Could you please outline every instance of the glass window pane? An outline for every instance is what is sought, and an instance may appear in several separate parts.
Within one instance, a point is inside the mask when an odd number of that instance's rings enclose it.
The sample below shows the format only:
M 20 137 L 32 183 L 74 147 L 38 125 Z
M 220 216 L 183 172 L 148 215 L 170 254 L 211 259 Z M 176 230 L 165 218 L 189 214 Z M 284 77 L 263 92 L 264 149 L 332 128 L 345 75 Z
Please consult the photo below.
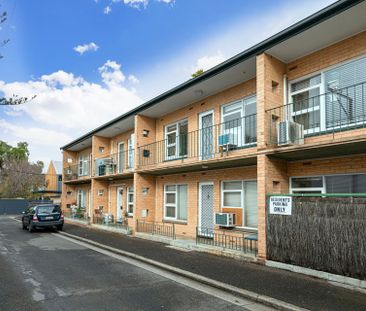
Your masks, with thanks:
M 165 187 L 166 191 L 175 191 L 176 190 L 176 186 L 174 185 L 166 185 Z
M 241 112 L 237 112 L 225 116 L 223 117 L 224 127 L 225 130 L 236 128 L 240 127 L 242 122 L 241 116 Z
M 245 187 L 244 200 L 244 221 L 245 219 L 244 225 L 247 227 L 256 228 L 258 224 L 258 220 L 257 214 L 258 216 L 257 195 L 257 184 L 254 180 L 249 182 L 244 183 Z
M 306 130 L 320 127 L 320 112 L 318 109 L 317 111 L 313 111 L 311 112 L 298 115 L 294 116 L 293 118 L 294 122 L 304 125 L 304 129 Z
M 187 206 L 188 198 L 187 189 L 187 185 L 179 185 L 178 188 L 178 198 L 177 215 L 177 219 L 182 220 L 187 220 Z
M 173 206 L 166 206 L 165 211 L 166 212 L 165 216 L 168 217 L 175 218 L 175 207 Z
M 167 132 L 171 132 L 176 130 L 177 126 L 178 125 L 175 124 L 168 126 L 166 129 Z
M 224 182 L 223 185 L 224 190 L 241 190 L 242 188 L 242 182 L 240 181 L 234 181 L 230 182 Z
M 292 178 L 292 187 L 295 188 L 319 188 L 323 187 L 322 177 L 305 177 L 303 178 Z
M 223 112 L 224 114 L 230 112 L 237 111 L 241 111 L 242 109 L 242 102 L 240 101 L 229 105 L 224 106 L 223 108 Z
M 325 177 L 326 185 L 326 192 L 329 193 L 352 193 L 353 191 L 353 176 L 351 175 L 339 175 L 335 176 L 327 176 Z
M 318 86 L 317 88 L 311 89 L 309 90 L 292 96 L 293 106 L 293 110 L 294 112 L 299 111 L 306 109 L 311 109 L 315 107 L 318 107 L 320 103 L 320 96 L 319 98 L 320 93 L 320 89 Z
M 176 154 L 176 147 L 174 146 L 170 147 L 168 147 L 167 154 L 170 158 L 170 156 L 175 156 Z
M 256 113 L 256 102 L 254 97 L 254 101 L 249 101 L 247 104 L 246 102 L 244 109 L 245 107 L 245 114 L 246 116 L 251 115 Z
M 366 174 L 360 174 L 358 175 L 354 175 L 354 179 L 353 181 L 354 185 L 353 190 L 354 193 L 366 193 Z
M 224 192 L 223 194 L 224 202 L 224 206 L 227 207 L 242 207 L 241 200 L 241 192 Z
M 166 204 L 175 204 L 176 200 L 175 199 L 176 194 L 174 193 L 167 193 L 166 196 Z
M 319 75 L 294 83 L 291 84 L 291 92 L 299 91 L 299 90 L 303 89 L 320 84 L 321 82 L 321 77 L 322 76 Z
M 174 131 L 172 134 L 168 134 L 167 136 L 167 140 L 168 144 L 175 144 L 176 142 L 176 134 Z

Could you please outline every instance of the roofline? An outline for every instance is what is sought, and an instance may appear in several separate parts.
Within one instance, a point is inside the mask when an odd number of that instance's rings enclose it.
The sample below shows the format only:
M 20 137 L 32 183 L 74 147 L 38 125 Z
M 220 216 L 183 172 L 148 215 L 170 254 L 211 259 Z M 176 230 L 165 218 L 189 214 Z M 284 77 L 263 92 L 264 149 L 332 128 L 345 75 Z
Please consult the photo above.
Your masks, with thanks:
M 348 9 L 366 0 L 340 0 L 324 8 L 317 12 L 288 27 L 274 35 L 234 56 L 201 74 L 195 78 L 190 79 L 167 91 L 157 96 L 141 105 L 98 127 L 59 149 L 63 150 L 67 149 L 86 139 L 90 138 L 96 133 L 119 121 L 135 115 L 153 106 L 159 102 L 168 98 L 198 83 L 210 78 L 251 57 L 262 53 L 276 45 L 334 16 L 339 14 Z

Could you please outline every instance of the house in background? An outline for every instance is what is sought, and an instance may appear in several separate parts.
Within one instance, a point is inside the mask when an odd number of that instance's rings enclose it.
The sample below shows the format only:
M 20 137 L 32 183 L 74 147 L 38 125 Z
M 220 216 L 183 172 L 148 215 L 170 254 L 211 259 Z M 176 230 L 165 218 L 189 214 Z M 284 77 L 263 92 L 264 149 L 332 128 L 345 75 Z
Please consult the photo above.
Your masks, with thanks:
M 49 199 L 56 203 L 61 203 L 62 183 L 62 161 L 57 161 L 51 160 L 47 169 L 45 173 L 44 183 L 44 187 L 40 188 L 37 192 L 40 196 L 40 199 Z

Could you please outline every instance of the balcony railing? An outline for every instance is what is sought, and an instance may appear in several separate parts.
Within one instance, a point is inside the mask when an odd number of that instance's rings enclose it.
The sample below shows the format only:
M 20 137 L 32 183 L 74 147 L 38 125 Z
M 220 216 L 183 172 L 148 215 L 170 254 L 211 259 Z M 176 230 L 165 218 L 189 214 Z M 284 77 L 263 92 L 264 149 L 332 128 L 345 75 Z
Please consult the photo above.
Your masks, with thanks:
M 64 180 L 67 181 L 76 180 L 90 177 L 91 176 L 91 172 L 90 161 L 86 160 L 82 162 L 82 163 L 70 165 L 64 168 Z
M 134 166 L 134 149 L 123 151 L 116 153 L 111 154 L 102 158 L 95 159 L 94 176 L 103 176 L 110 175 L 121 174 L 132 171 Z
M 144 167 L 174 160 L 194 159 L 198 160 L 208 160 L 220 157 L 224 154 L 228 154 L 230 151 L 248 147 L 255 145 L 257 140 L 256 125 L 257 114 L 253 114 L 245 117 L 232 120 L 176 136 L 175 136 L 140 147 L 139 148 L 139 167 Z
M 269 141 L 271 145 L 283 146 L 291 144 L 300 144 L 304 142 L 304 138 L 314 136 L 334 133 L 359 128 L 364 128 L 366 125 L 366 82 L 362 82 L 345 88 L 329 88 L 326 93 L 313 97 L 308 98 L 265 111 L 269 126 Z

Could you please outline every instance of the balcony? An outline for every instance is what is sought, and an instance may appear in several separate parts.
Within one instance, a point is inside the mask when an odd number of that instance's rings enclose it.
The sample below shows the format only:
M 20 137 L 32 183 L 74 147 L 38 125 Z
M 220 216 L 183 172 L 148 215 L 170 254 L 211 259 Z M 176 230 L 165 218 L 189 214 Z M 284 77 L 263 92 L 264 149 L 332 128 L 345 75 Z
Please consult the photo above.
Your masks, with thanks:
M 345 88 L 328 88 L 327 92 L 320 95 L 299 100 L 292 103 L 271 109 L 266 111 L 266 117 L 268 121 L 269 141 L 269 145 L 280 150 L 278 147 L 292 147 L 292 149 L 304 144 L 303 149 L 311 145 L 316 146 L 330 144 L 328 153 L 332 150 L 336 151 L 335 146 L 343 142 L 354 140 L 358 137 L 360 138 L 366 134 L 365 128 L 366 126 L 366 82 L 362 82 Z M 345 152 L 352 153 L 351 149 L 345 150 Z M 355 145 L 355 150 L 360 147 Z
M 111 154 L 107 156 L 101 158 L 95 159 L 94 174 L 95 177 L 99 177 L 115 175 L 119 175 L 133 172 L 134 164 L 134 149 L 123 151 L 116 153 Z
M 163 140 L 139 147 L 139 169 L 145 169 L 161 167 L 183 163 L 188 165 L 209 162 L 217 162 L 216 160 L 234 158 L 248 154 L 248 148 L 256 146 L 257 137 L 256 128 L 256 113 L 242 118 L 232 120 L 176 136 L 170 136 Z
M 82 180 L 86 180 L 90 178 L 91 176 L 91 172 L 90 161 L 88 160 L 84 160 L 78 164 L 68 165 L 68 166 L 64 168 L 64 181 L 67 182 L 74 182 Z

